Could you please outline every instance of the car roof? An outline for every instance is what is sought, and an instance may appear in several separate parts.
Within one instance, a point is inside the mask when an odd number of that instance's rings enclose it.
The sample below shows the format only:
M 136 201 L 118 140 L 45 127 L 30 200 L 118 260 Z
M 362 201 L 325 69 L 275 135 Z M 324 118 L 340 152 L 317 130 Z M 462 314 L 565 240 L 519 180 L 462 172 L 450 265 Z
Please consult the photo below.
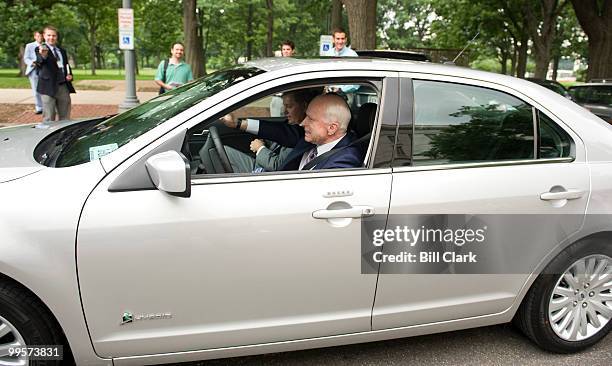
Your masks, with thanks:
M 377 58 L 345 57 L 296 58 L 282 57 L 264 58 L 246 62 L 245 66 L 258 68 L 270 72 L 283 71 L 290 73 L 341 70 L 361 70 L 407 72 L 451 76 L 487 81 L 504 85 L 520 84 L 527 85 L 533 85 L 533 83 L 507 75 L 477 70 L 460 66 L 427 62 L 404 60 L 396 60 Z
M 575 85 L 571 86 L 570 89 L 576 88 L 591 87 L 595 87 L 604 86 L 608 87 L 612 86 L 612 84 L 610 83 L 585 83 L 587 84 L 583 84 Z

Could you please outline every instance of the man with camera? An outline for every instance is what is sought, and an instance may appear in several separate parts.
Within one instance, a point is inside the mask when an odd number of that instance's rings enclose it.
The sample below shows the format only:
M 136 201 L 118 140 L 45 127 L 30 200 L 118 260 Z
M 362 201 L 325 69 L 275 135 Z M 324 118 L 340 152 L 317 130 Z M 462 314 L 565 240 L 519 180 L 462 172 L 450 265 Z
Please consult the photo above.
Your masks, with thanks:
M 29 79 L 33 94 L 35 102 L 35 108 L 36 114 L 41 114 L 43 109 L 43 105 L 42 100 L 40 95 L 37 91 L 38 79 L 38 66 L 39 66 L 36 62 L 36 48 L 41 46 L 43 39 L 42 33 L 40 31 L 36 30 L 33 35 L 35 40 L 25 46 L 24 56 L 23 59 L 26 66 L 26 70 L 25 74 Z
M 41 95 L 43 104 L 43 122 L 54 121 L 56 116 L 56 110 L 60 120 L 70 119 L 71 103 L 70 93 L 76 93 L 71 83 L 73 78 L 66 51 L 58 46 L 57 47 L 58 33 L 56 28 L 52 26 L 46 26 L 43 31 L 45 43 L 36 48 L 36 54 L 37 62 L 40 66 L 39 71 L 39 78 L 37 90 Z

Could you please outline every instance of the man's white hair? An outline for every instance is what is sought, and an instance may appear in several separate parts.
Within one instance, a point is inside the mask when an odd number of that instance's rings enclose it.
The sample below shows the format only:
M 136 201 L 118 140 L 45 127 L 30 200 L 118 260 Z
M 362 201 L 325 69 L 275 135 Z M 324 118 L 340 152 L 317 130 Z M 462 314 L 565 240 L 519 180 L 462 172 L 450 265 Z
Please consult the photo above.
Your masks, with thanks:
M 346 132 L 348 128 L 349 123 L 351 119 L 351 113 L 349 108 L 345 100 L 341 97 L 335 94 L 325 94 L 316 97 L 313 101 L 323 102 L 325 106 L 325 113 L 326 123 L 338 122 L 339 127 L 340 132 Z

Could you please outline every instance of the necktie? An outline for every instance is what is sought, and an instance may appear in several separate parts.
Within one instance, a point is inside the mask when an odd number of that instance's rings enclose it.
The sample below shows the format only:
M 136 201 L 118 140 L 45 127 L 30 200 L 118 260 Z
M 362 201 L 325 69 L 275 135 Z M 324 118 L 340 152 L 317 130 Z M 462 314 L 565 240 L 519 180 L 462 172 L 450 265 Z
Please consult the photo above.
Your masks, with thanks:
M 57 48 L 54 47 L 53 50 L 54 55 L 57 61 L 61 60 L 60 59 L 60 57 L 57 51 Z
M 315 146 L 310 152 L 307 157 L 305 161 L 304 166 L 306 166 L 306 165 L 317 157 L 317 149 Z M 302 168 L 303 170 L 303 167 Z

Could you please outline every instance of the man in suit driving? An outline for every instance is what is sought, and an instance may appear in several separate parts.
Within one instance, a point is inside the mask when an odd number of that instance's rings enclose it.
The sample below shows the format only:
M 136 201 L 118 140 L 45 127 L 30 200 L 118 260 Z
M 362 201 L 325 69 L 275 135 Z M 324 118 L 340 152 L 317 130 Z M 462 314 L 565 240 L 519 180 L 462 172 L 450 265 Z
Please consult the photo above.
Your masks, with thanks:
M 328 157 L 320 159 L 314 166 L 306 169 L 324 169 L 361 167 L 363 163 L 363 152 L 359 146 L 350 144 L 357 138 L 353 133 L 347 131 L 351 116 L 350 109 L 343 98 L 335 94 L 326 94 L 315 97 L 307 107 L 306 116 L 300 125 L 303 129 L 287 124 L 281 124 L 255 120 L 239 121 L 228 115 L 223 118 L 225 124 L 230 127 L 239 128 L 244 131 L 257 135 L 258 137 L 275 141 L 284 146 L 293 148 L 280 169 L 284 171 L 291 170 L 303 170 L 309 162 L 324 154 Z M 341 150 L 334 153 L 327 153 L 337 149 Z
M 56 109 L 60 120 L 70 119 L 71 102 L 70 93 L 76 93 L 71 83 L 73 79 L 72 72 L 68 63 L 68 58 L 65 50 L 57 46 L 58 36 L 58 32 L 56 28 L 52 26 L 46 26 L 43 31 L 43 35 L 46 43 L 36 48 L 36 54 L 37 62 L 40 66 L 39 73 L 39 80 L 37 90 L 42 95 L 43 109 L 43 121 L 54 121 L 56 116 Z

